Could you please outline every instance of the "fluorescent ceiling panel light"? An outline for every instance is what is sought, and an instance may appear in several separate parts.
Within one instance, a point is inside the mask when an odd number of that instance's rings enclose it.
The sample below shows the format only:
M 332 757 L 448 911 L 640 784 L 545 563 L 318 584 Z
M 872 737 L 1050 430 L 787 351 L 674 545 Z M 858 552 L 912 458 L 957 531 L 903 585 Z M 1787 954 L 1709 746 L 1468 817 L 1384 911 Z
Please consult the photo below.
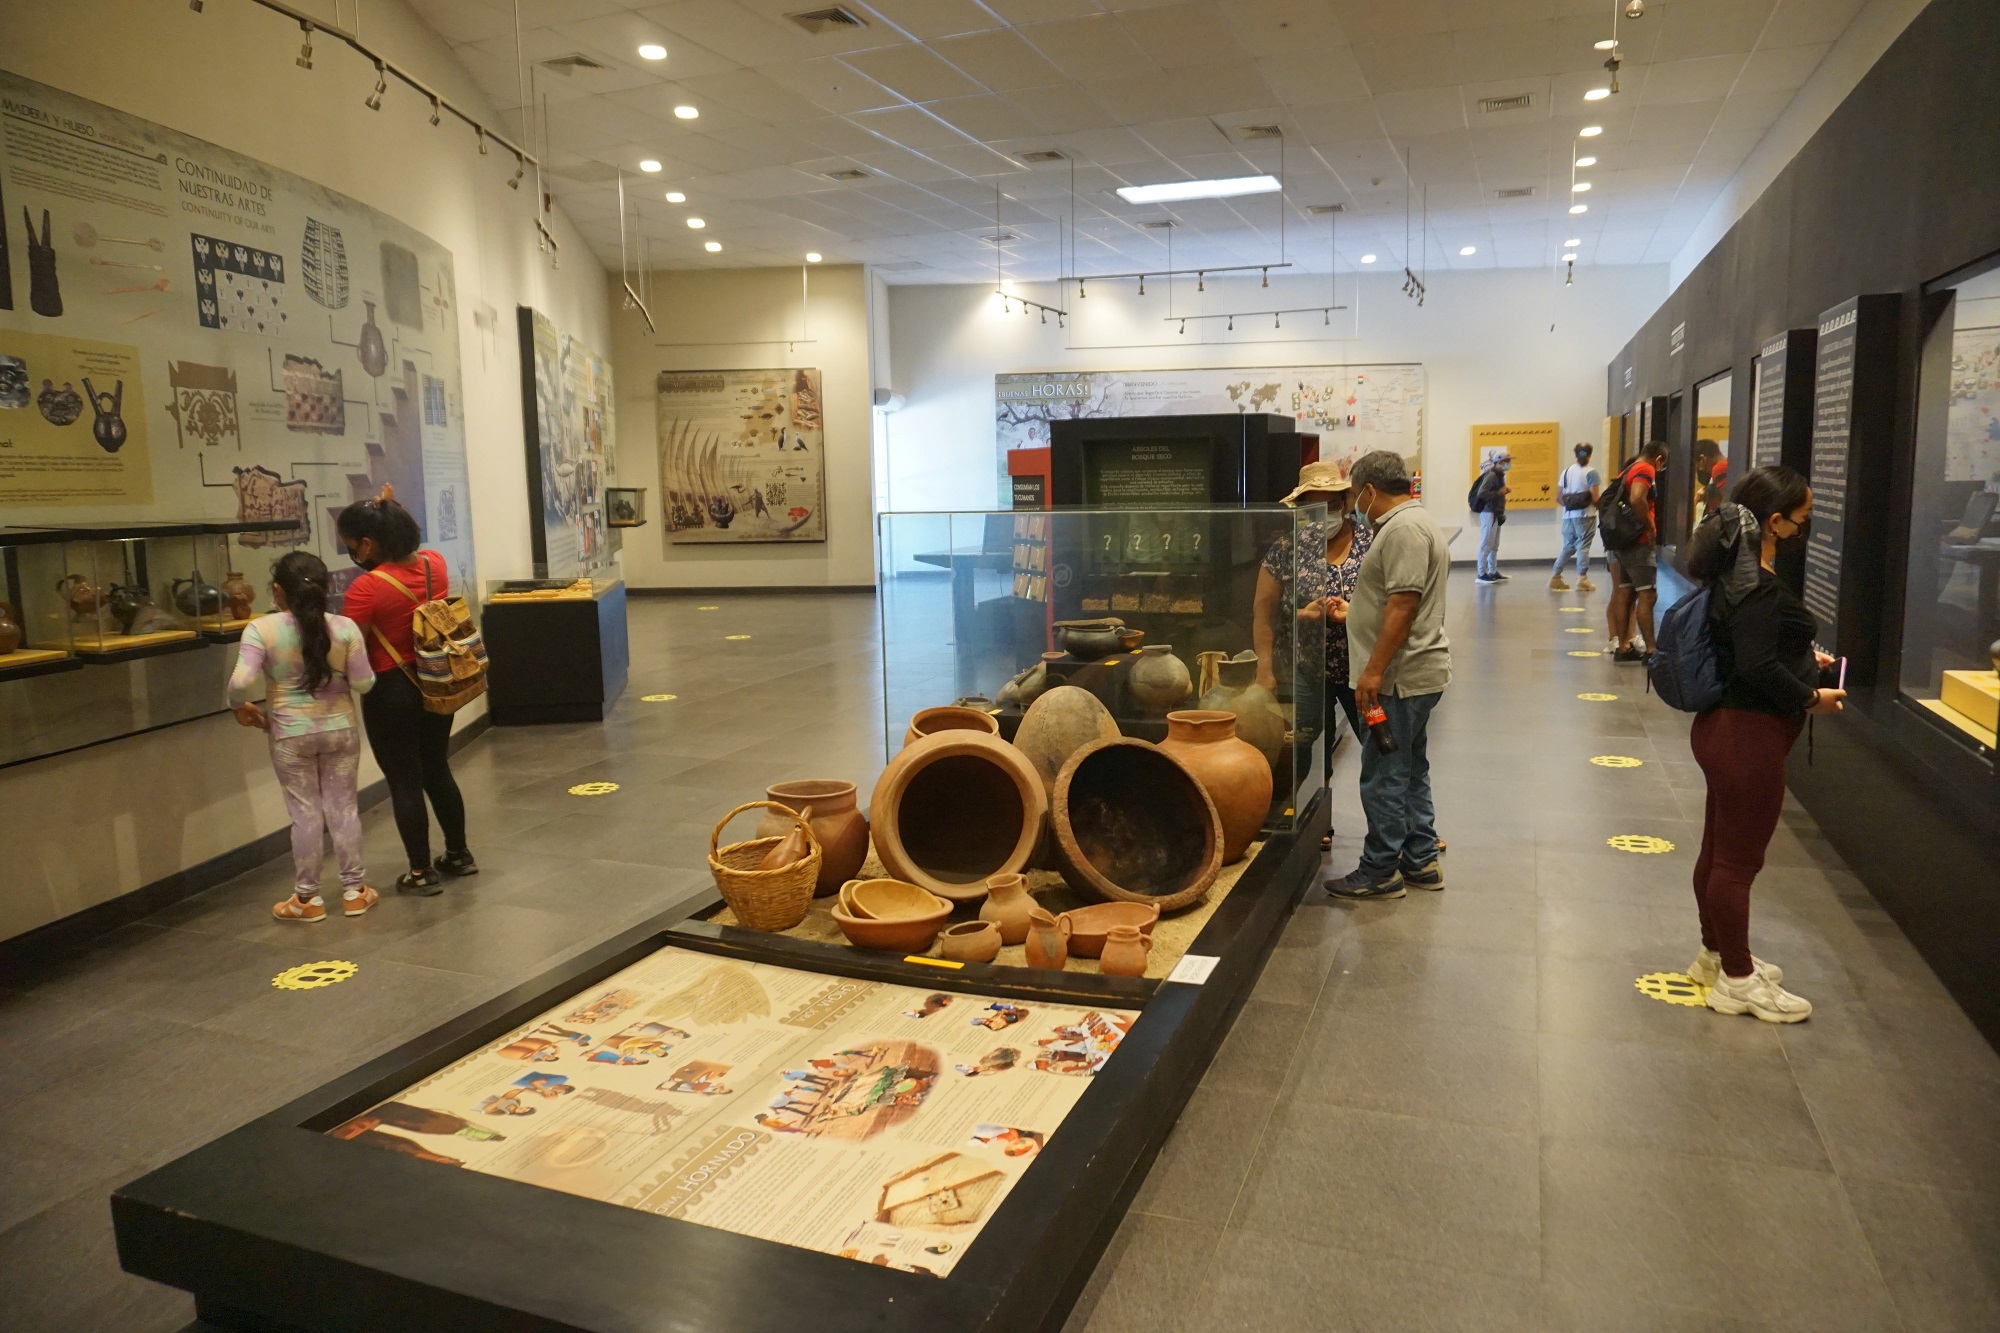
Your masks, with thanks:
M 1580 203 L 1570 206 L 1569 213 L 1573 215 L 1579 215 L 1588 212 L 1588 206 Z
M 720 242 L 710 240 L 706 242 L 704 247 L 707 252 L 714 253 L 720 252 L 723 248 Z
M 1602 134 L 1603 130 L 1602 126 L 1594 125 L 1584 127 L 1579 130 L 1579 137 L 1595 137 Z
M 808 252 L 805 257 L 808 263 L 818 263 L 822 262 L 822 255 L 818 252 Z
M 685 193 L 678 191 L 668 191 L 665 195 L 666 202 L 677 204 L 684 203 L 686 199 Z
M 700 113 L 696 107 L 689 105 L 679 105 L 673 108 L 673 113 L 676 118 L 684 120 L 692 120 L 698 118 Z
M 1461 248 L 1459 252 L 1461 257 L 1471 256 L 1476 253 L 1476 246 L 1467 245 Z
M 1598 159 L 1594 156 L 1584 156 L 1577 159 L 1575 163 L 1576 167 L 1587 167 L 1595 165 Z
M 1616 48 L 1618 44 L 1616 38 L 1610 39 L 1603 39 L 1594 43 L 1594 49 L 1599 50 L 1611 50 Z
M 1562 260 L 1565 262 L 1572 262 L 1576 260 L 1577 256 L 1574 252 L 1563 253 Z
M 1585 101 L 1598 101 L 1609 97 L 1611 93 L 1609 87 L 1600 87 L 1588 90 L 1583 96 Z
M 639 162 L 639 167 L 642 172 L 649 173 L 657 173 L 662 169 L 661 164 L 658 160 L 646 159 Z
M 1571 189 L 1572 193 L 1580 193 L 1590 191 L 1592 187 L 1591 183 L 1587 181 L 1580 181 L 1572 184 Z
M 1572 238 L 1565 241 L 1563 244 L 1566 249 L 1574 249 L 1581 246 L 1581 238 Z
M 700 217 L 690 217 L 686 219 L 686 225 L 691 229 L 700 229 L 704 228 L 706 224 L 704 219 Z
M 1137 204 L 1233 197 L 1277 191 L 1282 188 L 1277 178 L 1267 175 L 1232 178 L 1159 183 L 1148 185 L 1118 187 L 1116 193 L 1127 202 Z
M 1371 264 L 1377 262 L 1377 255 L 1372 254 L 1366 254 L 1361 257 L 1360 262 L 1364 264 Z
M 658 61 L 666 59 L 668 54 L 667 49 L 662 45 L 654 43 L 641 44 L 637 49 L 637 53 L 644 59 L 650 61 Z

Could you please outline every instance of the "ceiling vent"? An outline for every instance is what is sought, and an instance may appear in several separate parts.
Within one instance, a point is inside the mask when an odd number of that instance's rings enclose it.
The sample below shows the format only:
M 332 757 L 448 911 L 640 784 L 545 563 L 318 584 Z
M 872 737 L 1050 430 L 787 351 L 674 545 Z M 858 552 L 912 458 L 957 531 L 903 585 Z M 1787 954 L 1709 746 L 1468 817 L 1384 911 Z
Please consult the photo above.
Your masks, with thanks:
M 568 77 L 580 70 L 593 71 L 606 70 L 609 66 L 581 53 L 572 53 L 538 62 L 544 68 Z
M 878 271 L 887 272 L 905 272 L 926 269 L 931 266 L 921 261 L 905 260 L 890 263 L 878 264 L 871 266 Z
M 1016 234 L 1005 231 L 986 235 L 980 238 L 988 244 L 1001 245 L 1013 242 L 1019 239 Z
M 1533 105 L 1533 96 L 1530 92 L 1511 96 L 1480 99 L 1479 107 L 1483 113 L 1492 113 L 1526 109 Z
M 826 178 L 833 181 L 846 182 L 864 179 L 870 174 L 860 169 L 836 169 L 820 173 Z
M 1347 212 L 1347 206 L 1343 203 L 1333 203 L 1329 204 L 1310 205 L 1307 210 L 1309 215 L 1320 216 Z
M 1235 136 L 1242 140 L 1272 140 L 1284 138 L 1282 126 L 1274 124 L 1254 124 L 1235 126 Z
M 1151 220 L 1139 222 L 1139 226 L 1143 229 L 1154 230 L 1169 230 L 1177 225 L 1173 220 Z
M 1537 187 L 1531 186 L 1498 189 L 1494 193 L 1494 198 L 1499 199 L 1512 199 L 1529 198 L 1535 196 L 1537 192 Z
M 1068 160 L 1063 153 L 1053 150 L 1039 150 L 1031 152 L 1016 154 L 1017 160 L 1025 164 L 1043 164 Z
M 868 26 L 866 20 L 842 7 L 836 6 L 788 15 L 790 20 L 811 34 L 817 35 L 833 30 L 849 28 L 862 28 Z

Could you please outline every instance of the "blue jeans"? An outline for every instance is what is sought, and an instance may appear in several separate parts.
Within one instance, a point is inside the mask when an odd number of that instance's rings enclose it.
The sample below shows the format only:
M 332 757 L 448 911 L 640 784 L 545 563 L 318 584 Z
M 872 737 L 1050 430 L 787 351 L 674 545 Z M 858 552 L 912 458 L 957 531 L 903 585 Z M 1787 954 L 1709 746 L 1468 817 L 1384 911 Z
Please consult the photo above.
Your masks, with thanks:
M 1588 577 L 1591 546 L 1595 535 L 1596 515 L 1590 510 L 1563 511 L 1561 523 L 1561 546 L 1552 571 L 1552 578 L 1561 576 L 1566 562 L 1573 556 L 1580 577 Z
M 1498 574 L 1497 555 L 1501 530 L 1500 515 L 1485 511 L 1478 513 L 1480 528 L 1480 544 L 1478 553 L 1477 572 L 1481 577 Z
M 1438 845 L 1427 749 L 1428 718 L 1442 699 L 1442 691 L 1408 697 L 1381 696 L 1380 701 L 1399 747 L 1394 754 L 1381 754 L 1365 731 L 1359 736 L 1362 757 L 1359 791 L 1368 826 L 1359 868 L 1372 878 L 1382 878 L 1400 867 L 1418 871 L 1438 859 Z

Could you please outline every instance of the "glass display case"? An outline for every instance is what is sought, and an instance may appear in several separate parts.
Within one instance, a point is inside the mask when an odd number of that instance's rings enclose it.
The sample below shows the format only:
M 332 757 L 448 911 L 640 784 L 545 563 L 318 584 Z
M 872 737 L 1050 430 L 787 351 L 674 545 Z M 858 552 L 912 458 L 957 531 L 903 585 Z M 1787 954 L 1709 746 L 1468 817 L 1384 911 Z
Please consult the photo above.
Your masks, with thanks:
M 201 646 L 203 618 L 213 617 L 223 601 L 221 591 L 202 573 L 199 547 L 204 527 L 198 522 L 139 522 L 130 524 L 70 527 L 60 591 L 68 606 L 73 648 L 86 661 L 118 661 Z
M 209 641 L 235 642 L 252 619 L 273 609 L 270 591 L 272 566 L 287 552 L 298 547 L 298 524 L 283 520 L 205 522 L 196 540 L 200 590 L 193 598 L 198 629 Z
M 65 590 L 65 546 L 70 534 L 60 529 L 0 528 L 0 681 L 78 667 L 72 650 L 69 605 Z
M 886 745 L 896 752 L 912 715 L 925 707 L 967 701 L 992 713 L 1009 739 L 1036 696 L 1056 683 L 1084 687 L 1103 702 L 1124 735 L 1154 741 L 1166 738 L 1168 711 L 1201 707 L 1237 713 L 1239 733 L 1272 763 L 1274 797 L 1267 829 L 1289 828 L 1324 780 L 1325 625 L 1311 602 L 1300 616 L 1298 560 L 1324 544 L 1325 507 L 1256 506 L 882 514 L 878 525 Z
M 614 529 L 643 527 L 647 521 L 645 488 L 612 486 L 605 489 L 605 509 L 608 526 Z
M 1936 314 L 1926 336 L 1921 371 L 1900 692 L 1950 736 L 1993 761 L 2000 724 L 2000 258 L 1935 283 L 1926 293 L 1926 310 Z

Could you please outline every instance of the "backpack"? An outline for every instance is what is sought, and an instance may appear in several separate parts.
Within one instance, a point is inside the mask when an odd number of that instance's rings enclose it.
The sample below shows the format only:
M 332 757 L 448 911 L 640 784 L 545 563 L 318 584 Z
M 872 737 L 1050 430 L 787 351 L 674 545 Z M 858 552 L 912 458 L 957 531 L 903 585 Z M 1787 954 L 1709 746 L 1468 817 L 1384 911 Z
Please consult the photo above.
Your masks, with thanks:
M 1560 508 L 1565 511 L 1579 511 L 1589 508 L 1591 504 L 1587 482 L 1588 471 L 1585 475 L 1586 484 L 1583 489 L 1572 491 L 1565 488 L 1562 483 L 1567 477 L 1568 468 L 1558 478 Z
M 410 589 L 385 571 L 372 570 L 413 602 L 412 635 L 416 658 L 413 670 L 376 626 L 374 633 L 388 654 L 419 688 L 425 711 L 450 715 L 487 690 L 488 657 L 480 630 L 473 624 L 463 596 L 431 597 L 430 561 L 424 560 L 426 594 L 420 601 Z
M 1601 489 L 1597 507 L 1599 519 L 1598 536 L 1607 551 L 1615 552 L 1632 549 L 1642 542 L 1649 529 L 1645 518 L 1631 501 L 1628 480 L 1630 471 L 1630 467 Z
M 1703 585 L 1670 608 L 1662 618 L 1657 647 L 1649 669 L 1649 684 L 1664 702 L 1679 711 L 1702 713 L 1718 705 L 1724 695 L 1724 683 L 1713 637 L 1710 615 L 1713 593 L 1711 588 Z
M 1468 491 L 1466 504 L 1469 511 L 1475 514 L 1483 512 L 1483 506 L 1480 499 L 1480 492 L 1486 475 L 1483 471 L 1477 475 Z

